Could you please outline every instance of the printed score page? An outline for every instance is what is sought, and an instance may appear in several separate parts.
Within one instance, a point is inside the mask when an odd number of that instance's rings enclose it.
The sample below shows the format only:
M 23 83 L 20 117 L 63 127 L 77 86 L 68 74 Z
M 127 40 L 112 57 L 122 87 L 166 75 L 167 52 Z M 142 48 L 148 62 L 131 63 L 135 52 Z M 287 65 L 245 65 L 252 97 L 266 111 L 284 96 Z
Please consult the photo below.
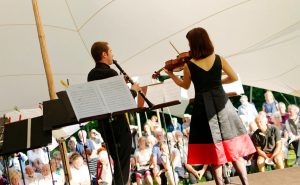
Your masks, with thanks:
M 147 86 L 147 90 L 146 97 L 155 105 L 157 105 L 174 101 L 179 101 L 181 100 L 181 96 L 180 94 L 181 90 L 179 86 L 178 86 L 172 81 L 167 80 L 163 82 L 165 83 L 160 83 L 152 85 Z M 145 103 L 144 102 L 144 107 L 148 107 L 149 106 Z
M 72 106 L 76 116 L 78 120 L 94 116 L 126 110 L 135 108 L 137 107 L 136 103 L 131 94 L 129 89 L 124 80 L 122 76 L 117 76 L 109 78 L 76 85 L 69 87 L 66 91 L 69 97 Z
M 108 108 L 109 113 L 113 113 L 115 112 L 127 110 L 137 108 L 137 104 L 124 80 L 123 76 L 117 76 L 115 77 L 107 78 L 105 83 L 98 83 L 96 84 L 98 88 L 97 88 L 105 101 Z

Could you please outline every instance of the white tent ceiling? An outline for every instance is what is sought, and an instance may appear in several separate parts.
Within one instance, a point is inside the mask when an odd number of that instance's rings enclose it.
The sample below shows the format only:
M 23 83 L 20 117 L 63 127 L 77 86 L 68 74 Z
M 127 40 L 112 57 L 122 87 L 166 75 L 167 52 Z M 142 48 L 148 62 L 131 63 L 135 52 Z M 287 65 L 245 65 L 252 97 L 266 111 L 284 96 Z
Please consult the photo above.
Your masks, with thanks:
M 300 0 L 200 0 L 111 0 L 39 0 L 38 2 L 46 38 L 48 51 L 57 92 L 64 88 L 58 81 L 69 79 L 71 84 L 86 82 L 87 73 L 95 65 L 88 51 L 93 42 L 101 40 L 108 41 L 113 49 L 114 57 L 130 76 L 140 76 L 145 80 L 150 82 L 151 74 L 163 66 L 165 61 L 176 57 L 177 53 L 169 44 L 170 40 L 180 52 L 187 51 L 188 47 L 185 35 L 190 29 L 200 26 L 207 29 L 216 48 L 216 52 L 226 57 L 240 76 L 244 84 L 260 87 L 300 96 L 299 66 L 300 62 Z M 10 112 L 15 105 L 22 108 L 31 108 L 36 107 L 38 103 L 49 99 L 48 91 L 35 23 L 31 0 L 0 0 L 0 62 L 1 66 L 0 81 L 1 85 L 0 98 L 0 113 Z

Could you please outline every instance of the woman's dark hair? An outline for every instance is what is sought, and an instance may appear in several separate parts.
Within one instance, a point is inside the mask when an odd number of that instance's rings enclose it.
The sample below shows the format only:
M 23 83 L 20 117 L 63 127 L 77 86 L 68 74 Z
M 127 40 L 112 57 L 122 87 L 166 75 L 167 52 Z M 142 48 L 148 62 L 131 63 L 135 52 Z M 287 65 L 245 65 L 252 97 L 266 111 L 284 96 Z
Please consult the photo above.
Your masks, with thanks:
M 106 42 L 96 42 L 92 45 L 91 50 L 91 54 L 95 62 L 96 63 L 102 59 L 102 53 L 105 52 L 107 53 L 109 48 L 108 47 L 108 43 Z
M 195 59 L 201 59 L 205 58 L 210 55 L 214 52 L 214 48 L 212 43 L 206 30 L 200 27 L 199 28 L 195 28 L 191 30 L 187 33 L 186 38 L 188 39 L 190 48 L 190 56 Z

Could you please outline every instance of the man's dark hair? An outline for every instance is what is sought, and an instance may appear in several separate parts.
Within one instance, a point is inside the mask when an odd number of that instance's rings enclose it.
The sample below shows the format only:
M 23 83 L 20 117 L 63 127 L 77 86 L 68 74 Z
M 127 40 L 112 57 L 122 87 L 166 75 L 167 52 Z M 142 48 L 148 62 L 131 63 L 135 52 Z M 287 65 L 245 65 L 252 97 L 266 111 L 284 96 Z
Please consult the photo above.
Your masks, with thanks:
M 195 59 L 201 59 L 205 58 L 210 55 L 214 52 L 214 48 L 212 43 L 206 30 L 202 28 L 198 27 L 200 28 L 195 28 L 191 30 L 187 33 L 186 38 L 188 39 L 190 48 L 190 57 L 194 58 Z
M 108 43 L 106 42 L 96 42 L 92 45 L 91 50 L 91 54 L 95 62 L 96 63 L 101 60 L 102 60 L 102 53 L 104 52 L 108 53 L 108 48 L 109 50 Z

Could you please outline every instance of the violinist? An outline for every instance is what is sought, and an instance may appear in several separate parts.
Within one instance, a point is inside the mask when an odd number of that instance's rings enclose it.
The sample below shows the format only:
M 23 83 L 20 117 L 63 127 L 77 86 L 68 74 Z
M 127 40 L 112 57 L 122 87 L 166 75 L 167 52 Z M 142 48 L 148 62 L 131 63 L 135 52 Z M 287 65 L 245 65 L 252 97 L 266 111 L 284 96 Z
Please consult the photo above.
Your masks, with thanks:
M 127 184 L 129 176 L 130 166 L 131 143 L 132 139 L 130 130 L 129 125 L 124 114 L 123 115 L 115 116 L 113 120 L 107 119 L 98 120 L 99 127 L 101 135 L 102 135 L 107 148 L 114 161 L 114 175 L 113 179 L 115 185 Z M 113 54 L 111 48 L 107 42 L 95 42 L 91 49 L 91 54 L 95 62 L 95 67 L 89 72 L 88 77 L 88 81 L 99 80 L 119 75 L 114 69 L 110 68 L 110 65 L 113 64 Z M 131 89 L 135 91 L 141 90 L 138 84 L 132 84 Z
M 233 82 L 237 80 L 237 75 L 224 57 L 215 54 L 213 45 L 205 29 L 201 28 L 194 28 L 187 33 L 186 37 L 189 43 L 190 50 L 189 54 L 191 59 L 183 64 L 183 80 L 173 74 L 173 71 L 165 69 L 164 71 L 168 74 L 177 85 L 186 89 L 190 87 L 192 81 L 195 89 L 195 96 L 190 126 L 190 134 L 188 146 L 188 156 L 187 163 L 192 165 L 195 164 L 208 164 L 212 165 L 214 171 L 216 184 L 219 185 L 223 184 L 222 171 L 222 165 L 231 161 L 238 172 L 243 185 L 248 185 L 247 172 L 244 164 L 243 157 L 255 152 L 254 146 L 236 112 L 234 108 L 223 89 L 222 84 Z M 222 79 L 222 69 L 227 76 Z

